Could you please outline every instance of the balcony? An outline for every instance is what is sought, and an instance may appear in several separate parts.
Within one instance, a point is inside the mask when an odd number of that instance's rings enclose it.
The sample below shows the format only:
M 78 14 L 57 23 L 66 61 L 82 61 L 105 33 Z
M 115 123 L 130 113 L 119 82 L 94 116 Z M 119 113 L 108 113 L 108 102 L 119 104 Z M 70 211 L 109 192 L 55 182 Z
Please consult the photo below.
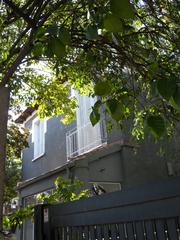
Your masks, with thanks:
M 88 152 L 96 148 L 105 144 L 106 144 L 107 139 L 106 124 L 105 120 L 101 120 L 100 122 L 93 127 L 91 123 L 89 122 L 85 125 L 81 127 L 78 127 L 68 132 L 67 131 L 66 138 L 67 160 L 69 161 L 71 159 L 78 156 Z

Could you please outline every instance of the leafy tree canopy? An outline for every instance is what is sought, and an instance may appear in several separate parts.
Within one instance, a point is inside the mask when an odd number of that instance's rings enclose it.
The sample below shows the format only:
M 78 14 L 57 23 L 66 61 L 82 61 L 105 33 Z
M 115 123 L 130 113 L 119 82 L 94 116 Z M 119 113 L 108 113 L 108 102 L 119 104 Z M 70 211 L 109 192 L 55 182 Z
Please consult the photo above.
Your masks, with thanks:
M 125 121 L 129 119 L 132 124 L 131 132 L 138 138 L 143 137 L 145 128 L 149 129 L 154 136 L 159 139 L 164 136 L 172 134 L 177 127 L 180 117 L 179 49 L 179 27 L 178 0 L 100 0 L 96 1 L 90 0 L 0 0 L 0 93 L 0 103 L 5 102 L 0 107 L 0 120 L 1 124 L 0 133 L 1 140 L 0 145 L 0 194 L 0 231 L 2 227 L 2 205 L 4 170 L 7 111 L 10 91 L 11 107 L 23 102 L 28 106 L 39 106 L 38 110 L 41 117 L 49 117 L 53 115 L 64 115 L 64 123 L 71 121 L 74 117 L 77 104 L 75 100 L 69 93 L 72 86 L 85 94 L 99 97 L 92 110 L 90 117 L 93 126 L 100 120 L 100 107 L 120 126 L 125 127 Z M 46 71 L 40 71 L 43 67 Z
M 147 0 L 120 0 L 101 0 L 97 1 L 87 0 L 63 0 L 59 1 L 39 0 L 22 0 L 2 0 L 1 5 L 0 30 L 0 84 L 8 85 L 11 89 L 11 104 L 23 102 L 29 105 L 39 104 L 39 114 L 43 117 L 64 114 L 64 121 L 68 122 L 73 119 L 76 105 L 76 101 L 68 95 L 72 85 L 82 93 L 100 96 L 98 102 L 93 106 L 90 118 L 94 126 L 100 119 L 99 109 L 102 105 L 106 113 L 110 115 L 121 127 L 126 119 L 131 118 L 132 122 L 132 133 L 138 137 L 143 136 L 144 129 L 148 128 L 156 138 L 160 138 L 166 133 L 170 134 L 179 121 L 180 101 L 178 50 L 179 41 L 178 2 L 174 0 L 157 0 L 153 1 Z M 36 68 L 48 70 L 48 74 L 44 71 L 40 73 Z

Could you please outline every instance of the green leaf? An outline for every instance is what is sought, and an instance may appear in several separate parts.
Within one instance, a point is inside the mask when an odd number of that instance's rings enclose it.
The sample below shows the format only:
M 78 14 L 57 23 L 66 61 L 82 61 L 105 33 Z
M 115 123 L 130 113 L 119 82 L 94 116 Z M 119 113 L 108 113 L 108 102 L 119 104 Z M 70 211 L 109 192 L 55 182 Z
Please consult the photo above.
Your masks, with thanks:
M 157 87 L 157 82 L 153 80 L 154 81 L 150 82 L 151 94 L 153 96 L 158 96 L 159 92 L 158 94 Z
M 102 101 L 101 100 L 97 100 L 94 105 L 93 107 L 94 111 L 98 111 L 101 105 L 102 105 Z
M 71 36 L 69 30 L 63 27 L 63 28 L 60 29 L 59 36 L 60 41 L 65 45 L 70 45 L 71 43 Z
M 93 64 L 96 62 L 96 58 L 94 54 L 93 53 L 89 51 L 87 54 L 87 55 L 86 59 L 88 63 Z
M 114 99 L 111 99 L 107 101 L 106 104 L 107 108 L 113 119 L 117 121 L 122 120 L 123 113 L 125 109 L 124 110 L 124 105 L 118 101 Z
M 162 137 L 166 130 L 165 127 L 164 119 L 160 116 L 149 116 L 147 119 L 147 124 L 151 132 L 155 137 L 159 139 L 161 137 Z
M 95 126 L 97 124 L 100 119 L 100 114 L 96 111 L 92 111 L 90 115 L 90 120 L 93 126 Z
M 54 56 L 54 54 L 52 50 L 50 44 L 49 46 L 49 42 L 45 47 L 44 51 L 44 55 L 48 57 L 49 58 L 55 57 Z
M 94 87 L 94 91 L 96 95 L 104 97 L 102 96 L 106 96 L 110 94 L 112 90 L 112 86 L 110 82 L 108 81 L 100 81 L 102 82 L 98 82 Z
M 134 19 L 135 15 L 133 5 L 131 4 L 129 0 L 111 0 L 111 9 L 112 13 L 118 16 L 123 19 Z
M 52 25 L 48 26 L 48 28 L 46 30 L 46 32 L 50 34 L 52 36 L 57 36 L 58 30 L 58 26 L 56 25 Z
M 180 87 L 177 86 L 175 91 L 173 95 L 173 99 L 177 106 L 180 108 Z
M 176 87 L 177 87 L 176 82 L 174 77 L 170 77 L 168 78 L 160 79 L 157 83 L 157 89 L 159 93 L 162 97 L 168 101 L 173 94 L 175 93 Z
M 180 107 L 176 104 L 172 96 L 169 101 L 169 102 L 173 108 L 179 111 L 180 111 Z
M 150 64 L 148 68 L 148 69 L 151 74 L 155 74 L 157 71 L 159 66 L 157 62 L 154 62 Z
M 41 56 L 43 52 L 43 47 L 44 47 L 42 43 L 41 42 L 37 42 L 34 47 L 32 51 L 33 55 L 36 56 Z
M 180 111 L 180 89 L 177 85 L 175 92 L 171 98 L 170 99 L 170 103 L 176 110 Z
M 93 40 L 98 38 L 98 30 L 96 26 L 89 26 L 86 30 L 86 38 L 89 40 Z
M 49 42 L 49 46 L 53 53 L 59 58 L 61 58 L 65 56 L 65 52 L 66 53 L 64 44 L 58 39 L 56 38 L 51 38 Z
M 121 32 L 123 29 L 122 22 L 117 16 L 110 14 L 109 14 L 105 17 L 104 22 L 104 28 L 108 31 L 116 33 L 117 32 Z
M 46 30 L 44 27 L 40 27 L 42 28 L 39 28 L 36 34 L 36 38 L 38 39 L 42 39 L 44 37 Z

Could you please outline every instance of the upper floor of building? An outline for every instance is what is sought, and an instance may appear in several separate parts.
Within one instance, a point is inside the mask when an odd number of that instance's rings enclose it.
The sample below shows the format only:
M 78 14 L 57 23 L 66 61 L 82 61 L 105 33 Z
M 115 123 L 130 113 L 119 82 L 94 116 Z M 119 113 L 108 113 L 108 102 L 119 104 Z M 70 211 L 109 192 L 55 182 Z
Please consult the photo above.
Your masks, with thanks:
M 61 121 L 61 117 L 53 117 L 49 119 L 40 119 L 35 110 L 30 109 L 25 111 L 19 118 L 19 121 L 23 122 L 25 128 L 29 129 L 29 137 L 28 139 L 29 147 L 23 150 L 22 155 L 23 164 L 22 165 L 22 173 L 23 181 L 40 175 L 65 165 L 70 161 L 79 156 L 111 143 L 123 140 L 121 131 L 117 129 L 113 129 L 112 131 L 108 131 L 107 126 L 107 120 L 106 116 L 102 114 L 101 120 L 93 127 L 89 118 L 90 112 L 95 100 L 94 98 L 85 96 L 78 96 L 78 102 L 79 106 L 76 111 L 76 119 L 68 125 L 63 124 Z

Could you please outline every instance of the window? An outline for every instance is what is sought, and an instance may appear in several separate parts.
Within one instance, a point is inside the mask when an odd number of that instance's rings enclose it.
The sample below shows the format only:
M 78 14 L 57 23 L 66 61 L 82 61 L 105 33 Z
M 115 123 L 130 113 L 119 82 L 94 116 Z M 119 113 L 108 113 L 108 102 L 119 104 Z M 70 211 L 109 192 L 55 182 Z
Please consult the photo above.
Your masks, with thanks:
M 106 144 L 107 135 L 106 130 L 105 122 L 106 121 L 102 120 L 93 127 L 90 121 L 89 116 L 92 110 L 92 107 L 97 100 L 97 98 L 95 98 L 89 97 L 84 95 L 80 96 L 77 91 L 74 91 L 72 95 L 76 97 L 79 107 L 76 109 L 76 113 L 77 127 L 66 133 L 67 159 L 69 160 L 73 157 L 83 154 L 105 144 Z
M 101 134 L 100 127 L 100 123 L 98 123 L 93 127 L 90 121 L 89 116 L 92 110 L 92 106 L 93 106 L 97 99 L 95 98 L 90 97 L 86 96 L 82 95 L 84 96 L 77 96 L 78 104 L 79 106 L 76 111 L 77 125 L 77 132 L 78 142 L 79 154 L 81 154 L 87 151 L 102 145 Z
M 33 161 L 34 160 L 44 154 L 45 150 L 45 130 L 46 124 L 44 120 L 41 120 L 37 118 L 33 120 L 32 127 L 32 142 L 34 142 L 34 157 Z

